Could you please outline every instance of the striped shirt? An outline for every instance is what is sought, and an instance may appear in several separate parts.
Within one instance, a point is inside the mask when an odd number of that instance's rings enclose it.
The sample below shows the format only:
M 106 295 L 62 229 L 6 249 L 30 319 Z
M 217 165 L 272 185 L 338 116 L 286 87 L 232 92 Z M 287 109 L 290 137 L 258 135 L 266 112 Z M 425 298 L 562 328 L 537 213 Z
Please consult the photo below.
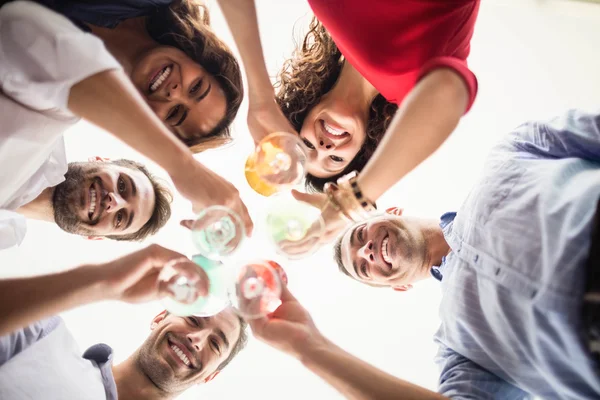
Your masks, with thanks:
M 488 158 L 480 180 L 456 214 L 445 214 L 441 224 L 451 251 L 432 273 L 441 281 L 443 296 L 440 311 L 442 323 L 435 337 L 439 350 L 436 360 L 441 369 L 439 392 L 447 396 L 460 399 L 527 399 L 535 395 L 547 399 L 581 399 L 600 398 L 600 378 L 581 334 L 581 309 L 586 261 L 589 249 L 591 224 L 600 194 L 600 115 L 574 110 L 548 122 L 530 122 L 519 127 L 496 146 Z

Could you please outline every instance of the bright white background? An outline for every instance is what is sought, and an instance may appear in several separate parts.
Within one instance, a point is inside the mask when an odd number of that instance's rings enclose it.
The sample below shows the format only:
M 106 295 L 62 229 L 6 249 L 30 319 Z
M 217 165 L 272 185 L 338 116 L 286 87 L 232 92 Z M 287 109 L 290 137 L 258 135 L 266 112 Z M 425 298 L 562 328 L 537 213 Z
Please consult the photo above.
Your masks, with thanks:
M 472 111 L 465 117 L 452 137 L 435 155 L 379 200 L 380 209 L 394 205 L 403 206 L 407 214 L 436 218 L 444 212 L 458 208 L 477 176 L 487 151 L 500 136 L 525 120 L 551 117 L 571 107 L 600 108 L 600 5 L 552 0 L 487 0 L 482 3 L 469 61 L 479 80 L 479 94 Z M 287 270 L 292 290 L 311 312 L 321 330 L 341 346 L 357 356 L 397 376 L 432 389 L 436 387 L 437 370 L 432 360 L 436 350 L 431 338 L 439 323 L 437 310 L 441 295 L 435 281 L 420 283 L 408 294 L 364 287 L 342 276 L 331 260 L 331 249 L 326 247 L 307 260 L 291 262 L 279 259 Z M 337 393 L 295 361 L 251 339 L 249 346 L 214 382 L 188 391 L 179 398 L 231 399 L 235 398 L 276 399 L 337 398 Z M 143 245 L 112 242 L 89 242 L 79 237 L 67 235 L 51 224 L 30 221 L 28 234 L 22 245 L 0 253 L 0 276 L 28 275 L 60 270 L 86 263 L 106 261 L 138 249 Z M 162 309 L 159 304 L 135 306 L 106 302 L 74 310 L 63 315 L 82 348 L 103 341 L 113 347 L 117 364 L 126 357 L 146 338 L 151 318 Z M 303 0 L 259 0 L 257 5 L 262 35 L 269 71 L 274 75 L 294 47 L 293 37 L 299 38 L 310 20 L 310 8 Z M 243 177 L 243 163 L 252 146 L 245 124 L 244 104 L 235 127 L 236 144 L 228 148 L 205 153 L 198 158 L 236 184 L 252 213 L 259 217 L 265 201 L 249 189 Z M 107 134 L 82 122 L 66 135 L 68 156 L 71 161 L 84 160 L 91 156 L 142 158 Z M 149 240 L 188 254 L 194 252 L 188 233 L 178 226 L 179 219 L 190 216 L 190 204 L 178 197 L 173 204 L 173 218 L 161 233 Z M 211 2 L 214 30 L 232 46 L 231 37 L 217 6 Z M 273 251 L 258 239 L 254 244 L 254 257 L 273 258 Z

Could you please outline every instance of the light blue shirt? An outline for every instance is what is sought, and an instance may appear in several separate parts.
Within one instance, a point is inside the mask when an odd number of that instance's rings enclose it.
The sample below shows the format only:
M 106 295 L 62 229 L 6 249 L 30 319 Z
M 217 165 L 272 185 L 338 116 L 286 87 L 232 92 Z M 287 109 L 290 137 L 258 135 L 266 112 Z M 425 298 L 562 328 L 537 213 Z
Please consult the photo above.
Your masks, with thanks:
M 118 394 L 112 371 L 113 350 L 106 344 L 97 344 L 91 347 L 82 355 L 76 342 L 66 327 L 64 321 L 58 317 L 52 317 L 0 337 L 0 399 L 13 400 L 63 400 L 67 399 L 90 400 L 118 400 Z
M 494 148 L 488 158 L 482 176 L 456 215 L 445 214 L 442 223 L 445 238 L 452 249 L 440 267 L 431 271 L 441 279 L 443 295 L 440 311 L 442 323 L 435 337 L 439 350 L 436 360 L 441 369 L 439 392 L 447 396 L 460 399 L 527 399 L 535 395 L 547 399 L 600 399 L 600 380 L 581 334 L 581 313 L 585 268 L 590 243 L 591 225 L 600 195 L 600 115 L 573 110 L 562 117 L 546 122 L 530 122 L 519 127 Z

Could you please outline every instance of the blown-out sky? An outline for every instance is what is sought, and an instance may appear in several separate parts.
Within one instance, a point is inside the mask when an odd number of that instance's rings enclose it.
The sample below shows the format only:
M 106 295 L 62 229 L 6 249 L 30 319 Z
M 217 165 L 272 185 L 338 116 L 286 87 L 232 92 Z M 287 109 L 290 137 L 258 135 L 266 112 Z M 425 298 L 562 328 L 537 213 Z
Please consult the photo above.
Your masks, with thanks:
M 471 112 L 463 119 L 454 135 L 437 153 L 384 196 L 378 203 L 380 210 L 393 205 L 404 207 L 407 215 L 437 219 L 443 212 L 457 209 L 475 181 L 488 150 L 500 136 L 525 120 L 549 118 L 571 107 L 600 108 L 600 58 L 597 45 L 600 41 L 600 5 L 566 0 L 487 0 L 482 2 L 469 62 L 479 81 L 479 94 Z M 406 293 L 364 287 L 341 275 L 332 261 L 330 247 L 325 247 L 306 260 L 288 261 L 278 256 L 260 236 L 260 221 L 264 214 L 264 199 L 250 190 L 244 179 L 243 165 L 253 146 L 245 124 L 245 103 L 235 124 L 233 146 L 201 154 L 198 158 L 237 186 L 257 224 L 255 234 L 244 251 L 251 258 L 273 258 L 281 263 L 288 273 L 291 289 L 310 311 L 321 330 L 345 349 L 392 374 L 432 389 L 436 388 L 437 372 L 433 359 L 436 349 L 431 338 L 439 324 L 437 308 L 442 298 L 435 280 L 422 282 Z M 274 399 L 339 398 L 337 393 L 295 361 L 252 339 L 247 349 L 212 383 L 188 390 L 180 399 Z M 28 222 L 28 235 L 20 247 L 0 252 L 0 276 L 21 276 L 61 270 L 87 263 L 109 261 L 145 245 L 106 241 L 89 242 L 79 237 L 67 235 L 49 223 Z M 113 347 L 117 363 L 127 357 L 146 337 L 152 317 L 162 309 L 158 303 L 134 306 L 105 302 L 66 312 L 64 318 L 83 348 L 102 341 Z M 271 74 L 275 75 L 282 63 L 293 51 L 295 38 L 300 41 L 311 17 L 309 6 L 304 0 L 258 0 L 257 5 L 266 60 Z M 162 176 L 166 176 L 151 163 L 109 135 L 82 121 L 66 134 L 69 161 L 86 160 L 89 156 L 141 159 Z M 190 204 L 177 195 L 174 204 L 173 218 L 160 234 L 148 240 L 190 255 L 194 250 L 188 232 L 179 227 L 179 220 L 191 216 Z M 216 3 L 209 1 L 215 31 L 233 47 L 233 41 Z

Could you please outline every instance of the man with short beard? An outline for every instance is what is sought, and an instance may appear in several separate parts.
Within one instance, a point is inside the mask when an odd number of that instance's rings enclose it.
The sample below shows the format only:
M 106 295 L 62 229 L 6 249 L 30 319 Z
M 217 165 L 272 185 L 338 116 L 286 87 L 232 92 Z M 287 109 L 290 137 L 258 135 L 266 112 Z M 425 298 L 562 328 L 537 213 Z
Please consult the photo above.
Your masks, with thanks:
M 53 400 L 74 399 L 105 400 L 128 399 L 153 400 L 174 398 L 193 385 L 209 382 L 241 351 L 247 342 L 246 323 L 229 307 L 213 317 L 179 317 L 162 312 L 153 319 L 150 327 L 151 333 L 141 346 L 124 362 L 113 366 L 112 348 L 105 344 L 97 344 L 82 352 L 64 322 L 56 315 L 71 308 L 99 301 L 114 300 L 132 303 L 156 300 L 160 294 L 157 279 L 163 266 L 170 261 L 184 256 L 155 244 L 144 249 L 108 263 L 82 266 L 71 270 L 42 276 L 0 280 L 0 389 L 0 399 L 38 399 Z M 207 287 L 200 288 L 206 294 Z
M 55 176 L 52 180 L 52 163 L 38 172 L 21 187 L 0 187 L 0 250 L 21 243 L 26 231 L 26 218 L 53 222 L 66 232 L 86 236 L 91 239 L 108 238 L 116 240 L 128 240 L 139 241 L 155 233 L 166 223 L 170 216 L 171 193 L 141 164 L 130 160 L 117 160 L 111 161 L 96 157 L 87 162 L 70 163 L 64 176 Z
M 441 326 L 434 338 L 440 347 L 436 359 L 441 371 L 438 391 L 447 397 L 466 399 L 527 399 L 532 397 L 569 399 L 600 398 L 600 268 L 600 114 L 573 110 L 549 121 L 533 121 L 520 126 L 493 148 L 482 171 L 482 176 L 458 211 L 444 214 L 440 220 L 404 217 L 397 208 L 389 214 L 361 222 L 345 232 L 335 247 L 335 257 L 341 271 L 357 281 L 376 287 L 388 287 L 401 291 L 410 289 L 413 283 L 431 276 L 440 281 L 443 296 L 440 308 Z

